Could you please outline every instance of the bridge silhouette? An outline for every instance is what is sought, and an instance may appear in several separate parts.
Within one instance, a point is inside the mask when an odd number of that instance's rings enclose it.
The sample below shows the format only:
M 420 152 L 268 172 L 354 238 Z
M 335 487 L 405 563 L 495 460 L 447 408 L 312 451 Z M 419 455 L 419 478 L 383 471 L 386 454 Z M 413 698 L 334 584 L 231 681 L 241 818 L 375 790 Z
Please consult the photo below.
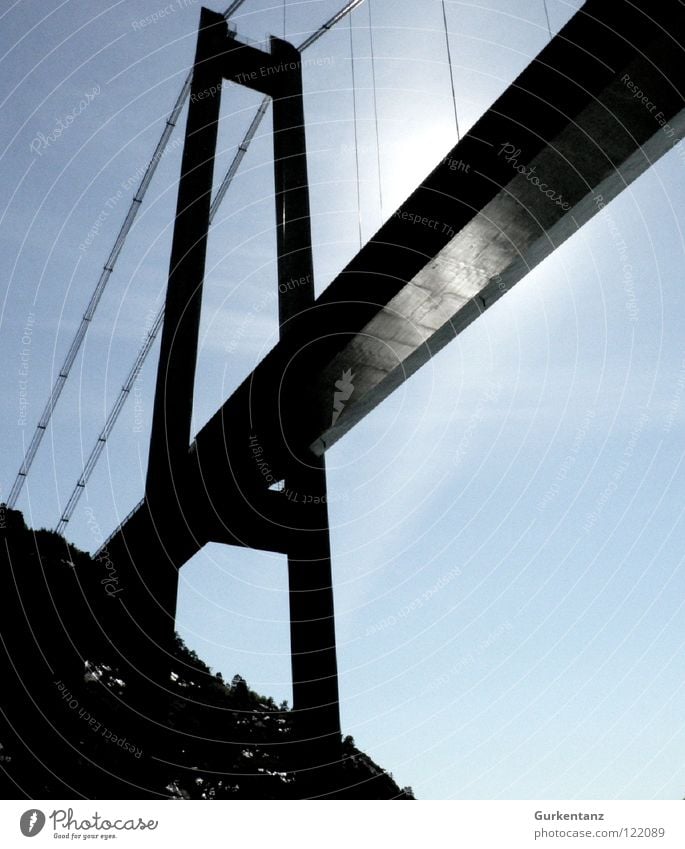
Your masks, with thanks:
M 179 569 L 210 541 L 280 553 L 288 557 L 294 709 L 299 728 L 297 766 L 320 770 L 339 759 L 341 737 L 324 453 L 431 358 L 671 148 L 685 134 L 685 71 L 678 42 L 685 34 L 685 9 L 675 0 L 660 3 L 589 0 L 455 146 L 317 298 L 314 290 L 300 49 L 272 37 L 269 53 L 243 42 L 227 24 L 225 16 L 202 9 L 194 69 L 186 94 L 190 101 L 165 308 L 145 496 L 94 556 L 114 564 L 127 590 L 117 601 L 121 609 L 116 633 L 121 655 L 132 670 L 150 682 L 151 694 L 161 692 L 174 629 Z M 273 106 L 280 340 L 192 440 L 190 430 L 206 244 L 212 213 L 211 191 L 222 80 L 256 88 Z M 658 91 L 658 116 L 637 93 Z

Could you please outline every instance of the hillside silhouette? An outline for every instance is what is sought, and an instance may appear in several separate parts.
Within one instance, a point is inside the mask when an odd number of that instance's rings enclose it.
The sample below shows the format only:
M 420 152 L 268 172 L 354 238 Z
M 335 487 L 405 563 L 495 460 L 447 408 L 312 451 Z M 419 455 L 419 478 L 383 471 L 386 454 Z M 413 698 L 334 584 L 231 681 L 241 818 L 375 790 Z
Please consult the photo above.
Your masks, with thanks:
M 389 774 L 356 748 L 351 737 L 345 737 L 343 763 L 334 769 L 332 783 L 325 794 L 313 778 L 292 768 L 293 723 L 289 706 L 253 692 L 239 674 L 227 683 L 177 638 L 159 681 L 149 682 L 136 673 L 135 664 L 117 639 L 121 613 L 111 578 L 99 563 L 52 531 L 28 529 L 21 513 L 0 505 L 0 596 L 2 600 L 0 668 L 3 695 L 0 722 L 0 782 L 3 798 L 59 798 L 296 799 L 325 795 L 336 798 L 383 799 L 413 799 L 411 788 L 400 788 Z

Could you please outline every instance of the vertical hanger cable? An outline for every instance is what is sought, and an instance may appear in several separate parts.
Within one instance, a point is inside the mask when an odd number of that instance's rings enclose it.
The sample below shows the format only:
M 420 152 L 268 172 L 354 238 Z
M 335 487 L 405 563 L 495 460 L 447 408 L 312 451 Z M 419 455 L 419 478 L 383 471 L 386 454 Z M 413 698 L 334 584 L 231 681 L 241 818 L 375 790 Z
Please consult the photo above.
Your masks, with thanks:
M 359 241 L 360 249 L 362 246 L 362 216 L 361 205 L 360 174 L 358 140 L 357 112 L 356 93 L 355 63 L 352 20 L 351 13 L 348 18 L 349 22 L 350 49 L 352 84 L 353 114 L 355 157 L 357 192 L 358 221 Z
M 451 88 L 453 101 L 454 115 L 457 137 L 458 142 L 460 139 L 460 131 L 457 107 L 453 70 L 447 17 L 446 13 L 445 0 L 442 0 L 442 11 L 446 46 L 450 77 Z
M 546 20 L 548 30 L 550 38 L 552 38 L 552 31 L 548 7 L 547 0 L 543 0 L 543 3 Z
M 371 56 L 372 83 L 373 87 L 373 101 L 374 113 L 377 156 L 377 169 L 378 181 L 379 203 L 381 215 L 381 221 L 383 218 L 382 172 L 381 167 L 380 142 L 377 97 L 377 89 L 375 65 L 375 57 L 372 16 L 372 0 L 367 0 Z

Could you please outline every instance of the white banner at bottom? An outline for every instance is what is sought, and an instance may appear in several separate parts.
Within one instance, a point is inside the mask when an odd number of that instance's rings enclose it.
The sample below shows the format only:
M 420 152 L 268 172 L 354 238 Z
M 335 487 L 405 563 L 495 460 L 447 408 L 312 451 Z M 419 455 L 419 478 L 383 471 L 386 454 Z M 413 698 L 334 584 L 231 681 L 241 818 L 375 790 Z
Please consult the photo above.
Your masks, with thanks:
M 154 847 L 200 849 L 245 845 L 283 849 L 345 849 L 372 846 L 414 849 L 465 847 L 472 849 L 528 849 L 532 847 L 619 846 L 656 849 L 683 849 L 685 845 L 685 805 L 678 801 L 422 801 L 405 803 L 352 801 L 230 801 L 72 801 L 0 801 L 0 845 L 4 849 L 32 846 L 73 844 Z

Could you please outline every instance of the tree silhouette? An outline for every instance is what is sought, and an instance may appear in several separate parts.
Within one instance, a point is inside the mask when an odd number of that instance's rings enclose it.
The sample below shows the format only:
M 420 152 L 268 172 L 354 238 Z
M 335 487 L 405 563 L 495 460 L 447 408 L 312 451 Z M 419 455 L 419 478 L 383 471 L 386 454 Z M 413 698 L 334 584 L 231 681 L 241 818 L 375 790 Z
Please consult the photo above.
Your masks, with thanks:
M 177 798 L 181 799 L 300 798 L 317 795 L 320 789 L 292 769 L 293 724 L 287 702 L 279 704 L 251 690 L 242 676 L 236 674 L 228 685 L 176 636 L 171 652 L 170 672 L 159 676 L 153 688 L 136 673 L 135 646 L 118 640 L 121 606 L 107 589 L 107 574 L 99 563 L 51 531 L 28 529 L 20 512 L 4 508 L 0 535 L 0 595 L 2 602 L 0 665 L 4 693 L 0 726 L 0 781 L 4 798 Z M 344 739 L 344 759 L 336 774 L 334 796 L 342 798 L 413 798 L 410 788 L 399 789 L 390 775 L 357 749 L 351 736 Z

